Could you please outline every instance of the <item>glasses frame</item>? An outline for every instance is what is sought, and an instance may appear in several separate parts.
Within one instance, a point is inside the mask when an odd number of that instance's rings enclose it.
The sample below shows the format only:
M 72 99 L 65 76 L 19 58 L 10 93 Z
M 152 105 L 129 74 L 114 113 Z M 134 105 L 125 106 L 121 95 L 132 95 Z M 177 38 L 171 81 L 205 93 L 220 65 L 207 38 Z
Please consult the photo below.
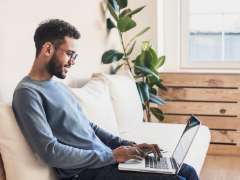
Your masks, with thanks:
M 69 58 L 69 60 L 75 61 L 78 56 L 78 55 L 75 51 L 69 50 L 67 50 L 63 48 L 59 47 L 55 47 L 56 50 L 60 49 L 61 50 L 65 52 L 65 53 Z M 69 52 L 71 52 L 70 56 L 69 53 Z

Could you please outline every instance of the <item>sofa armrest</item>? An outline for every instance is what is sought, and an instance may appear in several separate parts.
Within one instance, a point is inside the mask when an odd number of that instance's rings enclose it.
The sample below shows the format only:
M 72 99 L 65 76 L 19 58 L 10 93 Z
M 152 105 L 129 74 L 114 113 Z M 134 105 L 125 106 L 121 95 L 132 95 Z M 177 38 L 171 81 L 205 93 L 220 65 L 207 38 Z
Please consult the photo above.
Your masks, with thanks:
M 121 136 L 126 139 L 136 141 L 134 142 L 140 143 L 144 142 L 149 143 L 154 143 L 160 145 L 158 146 L 168 152 L 169 157 L 173 152 L 175 147 L 184 129 L 185 125 L 181 124 L 156 123 L 142 123 L 138 125 L 130 132 L 125 132 L 121 133 Z M 185 159 L 184 162 L 194 167 L 198 174 L 199 174 L 203 165 L 207 152 L 210 141 L 210 132 L 207 126 L 201 126 L 191 147 L 188 154 Z

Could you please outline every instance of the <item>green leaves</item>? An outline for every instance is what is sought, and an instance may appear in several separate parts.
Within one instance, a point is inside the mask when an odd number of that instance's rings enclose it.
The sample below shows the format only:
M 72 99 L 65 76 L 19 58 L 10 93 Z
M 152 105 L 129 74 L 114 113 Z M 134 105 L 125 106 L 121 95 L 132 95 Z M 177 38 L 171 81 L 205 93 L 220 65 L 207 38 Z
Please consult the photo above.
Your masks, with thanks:
M 112 7 L 114 11 L 119 11 L 119 6 L 116 0 L 108 0 L 108 2 Z
M 145 66 L 145 56 L 146 56 L 145 52 L 142 52 L 141 54 L 137 56 L 136 60 L 134 62 L 135 66 Z
M 119 65 L 115 68 L 111 67 L 110 72 L 110 74 L 116 74 L 118 71 L 124 64 L 121 64 Z
M 142 47 L 142 51 L 141 53 L 136 59 L 134 63 L 134 64 L 138 66 L 142 66 L 147 68 L 149 69 L 156 74 L 158 74 L 157 72 L 158 68 L 162 66 L 164 64 L 165 60 L 165 56 L 160 56 L 162 57 L 158 58 L 156 52 L 148 43 L 144 42 Z
M 123 16 L 122 18 L 121 16 L 117 22 L 117 26 L 120 31 L 121 32 L 125 32 L 135 27 L 136 26 L 136 22 L 131 19 L 131 18 L 127 16 Z
M 152 57 L 151 61 L 148 62 L 149 67 L 152 69 L 157 69 L 157 65 L 159 64 L 159 61 L 156 53 L 155 50 L 150 47 L 148 52 L 151 54 L 151 59 Z
M 107 29 L 110 30 L 113 28 L 117 27 L 116 26 L 113 21 L 109 18 L 107 18 Z
M 157 55 L 156 51 L 151 47 L 150 47 L 146 53 L 148 54 L 148 53 L 151 55 L 147 55 L 151 58 L 151 60 L 147 59 L 145 60 L 146 62 L 145 61 L 146 66 L 150 68 L 151 69 L 157 70 L 164 64 L 165 60 L 165 56 L 162 56 L 158 58 Z
M 160 68 L 165 62 L 165 56 L 162 56 L 158 58 L 158 63 L 156 64 L 156 68 Z
M 159 78 L 158 72 L 157 71 L 157 67 L 160 65 L 159 60 L 155 51 L 145 43 L 144 46 L 143 50 L 139 56 L 138 56 L 134 62 L 134 66 L 136 70 L 136 74 L 140 74 L 141 73 L 145 75 L 150 75 L 154 76 L 154 78 L 158 80 Z
M 115 61 L 119 61 L 121 58 L 122 60 L 122 58 L 124 54 L 115 50 L 111 50 L 107 51 L 103 54 L 102 59 L 102 63 L 105 64 L 109 64 Z
M 134 10 L 128 9 L 130 8 L 125 9 L 120 13 L 120 17 L 127 16 L 131 17 L 139 12 L 143 9 L 145 8 L 145 6 L 141 6 L 143 7 L 140 7 Z
M 131 13 L 131 9 L 127 8 L 128 9 L 124 9 L 120 14 L 119 17 L 127 16 L 127 14 Z
M 140 7 L 126 14 L 126 16 L 130 16 L 130 17 L 136 14 L 141 11 L 141 10 L 145 8 L 145 6 L 141 6 L 143 7 Z
M 128 3 L 128 0 L 116 0 L 117 4 L 118 4 L 120 9 L 122 9 L 126 7 L 127 7 Z
M 136 83 L 139 94 L 142 101 L 142 105 L 143 104 L 147 101 L 148 101 L 150 97 L 149 88 L 148 84 L 142 81 Z
M 145 6 L 140 7 L 132 11 L 131 9 L 127 8 L 128 2 L 128 0 L 108 0 L 107 2 L 107 6 L 110 13 L 115 20 L 116 21 L 118 30 L 122 33 L 123 33 L 133 28 L 137 25 L 136 23 L 131 17 L 141 11 Z M 107 22 L 107 26 L 108 30 L 110 30 L 115 27 L 116 27 L 114 23 L 108 18 Z
M 150 98 L 149 101 L 155 104 L 162 105 L 164 105 L 166 102 L 164 100 L 157 96 L 153 94 L 150 94 Z
M 135 65 L 134 67 L 135 67 L 137 74 L 142 74 L 146 76 L 147 75 L 151 75 L 157 78 L 159 78 L 159 77 L 155 72 L 151 71 L 152 70 L 148 68 L 143 66 L 139 66 Z
M 108 0 L 108 3 L 112 6 L 115 11 L 118 11 L 127 7 L 128 5 L 128 0 Z M 143 7 L 140 7 L 130 12 L 132 13 L 128 14 L 130 16 L 135 14 L 139 12 L 144 8 L 145 8 L 145 6 L 141 6 Z
M 150 93 L 155 94 L 153 95 L 157 95 L 157 89 L 152 87 L 150 87 Z
M 155 78 L 154 76 L 151 76 L 147 77 L 148 82 L 150 87 L 153 87 L 155 85 L 161 89 L 167 91 L 167 88 L 162 84 L 162 80 L 158 78 Z
M 108 1 L 107 6 L 108 8 L 110 13 L 115 20 L 117 21 L 118 19 L 118 17 L 116 13 L 113 5 L 114 3 L 109 3 Z M 112 1 L 114 2 L 114 0 Z
M 155 117 L 160 121 L 163 121 L 164 119 L 164 115 L 162 111 L 158 108 L 154 107 L 151 107 L 150 110 Z
M 136 46 L 136 39 L 148 31 L 151 27 L 146 27 L 139 32 L 134 35 L 126 45 L 123 36 L 128 31 L 133 29 L 137 24 L 133 18 L 136 14 L 142 11 L 146 6 L 142 6 L 132 10 L 128 6 L 128 0 L 107 0 L 107 7 L 112 17 L 106 18 L 106 26 L 109 31 L 115 28 L 117 29 L 122 47 L 122 52 L 112 49 L 105 52 L 102 56 L 101 62 L 105 64 L 109 64 L 114 62 L 119 61 L 117 67 L 111 67 L 110 72 L 114 74 L 124 65 L 126 64 L 136 81 L 136 85 L 140 96 L 143 108 L 146 112 L 148 120 L 149 122 L 152 113 L 159 121 L 163 121 L 163 112 L 159 109 L 155 107 L 150 107 L 154 104 L 160 105 L 165 104 L 164 100 L 158 96 L 158 89 L 160 88 L 166 90 L 159 76 L 158 69 L 164 64 L 165 60 L 165 56 L 158 57 L 156 52 L 148 41 L 143 42 L 141 53 L 137 55 L 135 59 L 130 62 L 130 55 L 133 54 L 134 49 Z

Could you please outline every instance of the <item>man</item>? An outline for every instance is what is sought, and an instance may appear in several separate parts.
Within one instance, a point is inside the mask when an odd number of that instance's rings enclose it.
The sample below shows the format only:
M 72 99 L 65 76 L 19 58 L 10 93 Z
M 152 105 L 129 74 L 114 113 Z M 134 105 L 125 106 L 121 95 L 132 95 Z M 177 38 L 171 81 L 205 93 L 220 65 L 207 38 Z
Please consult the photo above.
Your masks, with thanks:
M 36 57 L 30 73 L 22 79 L 16 88 L 14 93 L 12 105 L 18 123 L 24 135 L 34 152 L 38 153 L 41 158 L 51 167 L 55 168 L 60 179 L 102 180 L 105 179 L 123 180 L 136 178 L 140 180 L 149 179 L 177 179 L 186 177 L 192 180 L 198 179 L 195 170 L 186 164 L 180 173 L 184 177 L 146 173 L 119 172 L 117 168 L 117 163 L 124 162 L 130 159 L 141 159 L 148 152 L 152 152 L 157 156 L 161 156 L 159 146 L 152 144 L 136 144 L 113 135 L 100 128 L 96 125 L 88 121 L 76 99 L 62 83 L 57 82 L 52 79 L 53 76 L 62 79 L 66 78 L 68 70 L 74 63 L 77 56 L 76 49 L 76 41 L 81 37 L 76 28 L 64 21 L 56 19 L 52 19 L 39 25 L 35 33 L 34 38 L 36 49 Z

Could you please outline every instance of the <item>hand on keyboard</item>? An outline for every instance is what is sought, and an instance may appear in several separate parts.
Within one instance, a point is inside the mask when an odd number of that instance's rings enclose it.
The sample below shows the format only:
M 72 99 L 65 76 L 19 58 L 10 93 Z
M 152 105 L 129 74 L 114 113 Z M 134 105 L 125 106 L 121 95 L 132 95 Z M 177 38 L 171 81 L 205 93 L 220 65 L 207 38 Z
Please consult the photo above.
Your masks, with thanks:
M 155 157 L 160 158 L 158 157 L 162 157 L 161 150 L 157 144 L 152 144 L 142 143 L 144 144 L 139 144 L 135 145 L 138 149 L 141 154 L 142 157 L 146 157 L 148 154 L 153 153 Z
M 138 149 L 137 147 L 133 146 L 121 146 L 113 150 L 113 155 L 116 162 L 121 163 L 127 161 L 131 159 L 140 160 L 142 160 L 141 154 Z

